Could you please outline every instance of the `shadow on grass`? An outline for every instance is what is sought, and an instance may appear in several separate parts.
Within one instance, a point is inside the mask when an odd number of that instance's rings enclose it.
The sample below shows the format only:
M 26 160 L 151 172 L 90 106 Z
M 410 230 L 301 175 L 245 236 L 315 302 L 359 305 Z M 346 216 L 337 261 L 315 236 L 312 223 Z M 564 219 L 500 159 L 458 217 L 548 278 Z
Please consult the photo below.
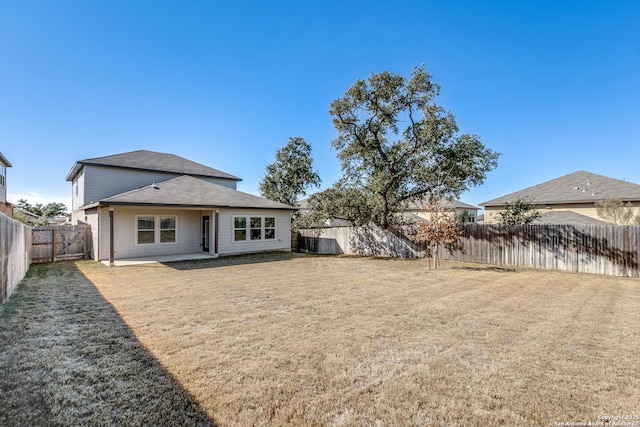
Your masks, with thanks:
M 253 264 L 271 262 L 286 261 L 303 257 L 318 256 L 314 254 L 304 254 L 292 252 L 275 251 L 271 252 L 267 252 L 226 256 L 217 258 L 183 261 L 177 261 L 161 263 L 166 266 L 178 270 L 189 270 L 210 268 L 232 266 Z
M 188 393 L 171 375 L 140 343 L 112 307 L 71 261 L 63 263 L 33 265 L 13 295 L 0 311 L 0 409 L 0 425 L 141 425 L 216 426 Z
M 486 271 L 502 273 L 516 273 L 520 271 L 516 268 L 502 267 L 490 265 L 468 266 L 469 265 L 461 266 L 455 266 L 455 265 L 448 268 L 453 269 L 463 270 L 478 271 Z

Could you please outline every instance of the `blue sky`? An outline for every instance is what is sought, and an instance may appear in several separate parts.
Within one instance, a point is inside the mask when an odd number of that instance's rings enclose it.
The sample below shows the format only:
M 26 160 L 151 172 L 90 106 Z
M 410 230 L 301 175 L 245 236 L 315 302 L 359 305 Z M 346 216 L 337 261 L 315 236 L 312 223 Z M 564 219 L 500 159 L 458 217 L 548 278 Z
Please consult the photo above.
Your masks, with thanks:
M 498 166 L 480 187 L 473 188 L 460 198 L 469 204 L 479 203 L 581 169 L 640 184 L 640 1 L 316 1 L 125 1 L 117 0 L 4 1 L 0 10 L 0 151 L 14 164 L 8 171 L 9 201 L 25 198 L 32 202 L 62 201 L 70 206 L 71 186 L 64 179 L 75 161 L 140 149 L 173 153 L 242 177 L 237 189 L 257 195 L 259 182 L 275 153 L 291 136 L 303 136 L 313 147 L 314 164 L 327 188 L 342 175 L 331 141 L 336 136 L 328 111 L 330 102 L 343 94 L 355 81 L 385 70 L 409 76 L 414 66 L 424 64 L 442 90 L 437 102 L 455 114 L 461 132 L 478 134 L 485 145 L 501 153 Z

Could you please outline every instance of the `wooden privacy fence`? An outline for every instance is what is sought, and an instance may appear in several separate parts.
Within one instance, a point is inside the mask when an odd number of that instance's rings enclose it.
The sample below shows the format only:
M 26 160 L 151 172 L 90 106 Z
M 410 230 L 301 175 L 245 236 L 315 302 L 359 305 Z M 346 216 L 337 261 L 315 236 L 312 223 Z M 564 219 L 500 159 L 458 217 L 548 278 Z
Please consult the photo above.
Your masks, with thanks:
M 25 276 L 31 262 L 31 255 L 30 251 L 32 235 L 31 228 L 21 223 L 10 218 L 4 214 L 0 212 L 0 301 L 3 305 L 12 293 L 20 281 Z
M 520 226 L 467 224 L 461 228 L 462 233 L 459 248 L 443 251 L 442 259 L 503 265 L 516 266 L 630 277 L 640 277 L 640 226 L 590 225 L 532 225 Z
M 460 226 L 461 238 L 455 247 L 443 247 L 438 250 L 441 259 L 479 263 L 548 269 L 631 277 L 640 277 L 640 226 L 588 225 L 528 225 L 524 226 L 464 224 Z M 299 250 L 320 253 L 337 253 L 402 257 L 424 257 L 430 255 L 429 247 L 426 243 L 416 242 L 407 230 L 388 231 L 372 228 L 339 227 L 316 230 L 300 230 Z
M 89 249 L 88 244 L 89 240 L 90 226 L 86 225 L 64 225 L 60 226 L 49 226 L 33 227 L 32 250 L 32 262 L 36 263 L 43 262 L 51 262 L 87 258 Z

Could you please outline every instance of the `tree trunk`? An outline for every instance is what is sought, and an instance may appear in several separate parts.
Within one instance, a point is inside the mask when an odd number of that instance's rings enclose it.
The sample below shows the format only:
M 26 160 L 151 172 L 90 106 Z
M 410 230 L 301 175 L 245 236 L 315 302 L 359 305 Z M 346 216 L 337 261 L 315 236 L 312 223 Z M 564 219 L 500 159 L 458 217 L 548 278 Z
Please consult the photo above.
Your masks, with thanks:
M 385 230 L 389 228 L 389 223 L 388 219 L 389 213 L 388 203 L 386 199 L 384 199 L 382 215 L 380 221 L 381 228 Z
M 437 269 L 438 251 L 438 245 L 437 241 L 434 245 L 433 256 L 433 268 L 436 269 Z

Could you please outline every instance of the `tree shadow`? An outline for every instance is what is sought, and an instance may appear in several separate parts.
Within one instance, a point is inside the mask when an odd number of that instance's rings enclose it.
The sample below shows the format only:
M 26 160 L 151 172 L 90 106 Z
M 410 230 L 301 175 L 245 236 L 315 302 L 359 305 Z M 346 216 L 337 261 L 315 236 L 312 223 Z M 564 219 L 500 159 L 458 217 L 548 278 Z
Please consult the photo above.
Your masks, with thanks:
M 298 232 L 297 243 L 297 252 L 309 253 L 325 255 L 330 254 L 334 255 L 337 254 L 344 254 L 345 252 L 336 238 L 321 237 L 325 229 L 321 228 L 315 228 L 312 235 L 302 235 Z
M 248 254 L 244 254 L 224 256 L 217 258 L 212 258 L 195 260 L 177 261 L 166 262 L 160 263 L 166 266 L 178 270 L 195 270 L 200 269 L 253 264 L 272 262 L 286 261 L 305 256 L 304 254 L 299 254 L 294 252 L 276 251 L 270 251 L 268 252 L 260 252 Z
M 484 266 L 461 266 L 455 265 L 450 267 L 451 269 L 456 270 L 482 271 L 487 271 L 501 273 L 518 273 L 519 271 L 518 269 L 510 267 L 502 267 L 490 265 Z
M 406 230 L 395 228 L 386 231 L 375 227 L 362 227 L 352 234 L 350 241 L 351 250 L 359 254 L 371 256 L 383 256 L 401 258 L 422 258 L 429 255 L 429 248 L 422 243 L 410 238 Z
M 33 265 L 12 296 L 0 312 L 0 360 L 4 370 L 0 378 L 0 425 L 141 425 L 216 426 L 214 422 L 184 388 L 139 341 L 113 308 L 71 261 L 62 263 Z

